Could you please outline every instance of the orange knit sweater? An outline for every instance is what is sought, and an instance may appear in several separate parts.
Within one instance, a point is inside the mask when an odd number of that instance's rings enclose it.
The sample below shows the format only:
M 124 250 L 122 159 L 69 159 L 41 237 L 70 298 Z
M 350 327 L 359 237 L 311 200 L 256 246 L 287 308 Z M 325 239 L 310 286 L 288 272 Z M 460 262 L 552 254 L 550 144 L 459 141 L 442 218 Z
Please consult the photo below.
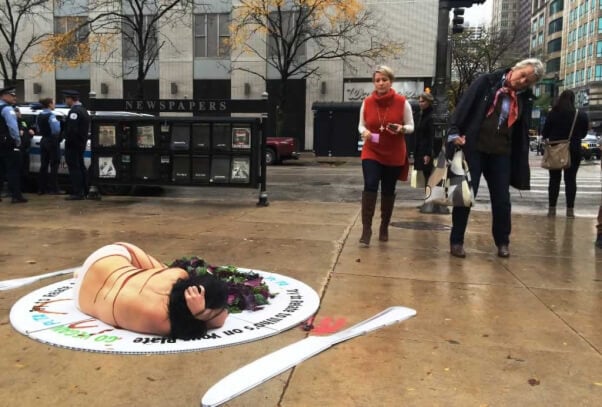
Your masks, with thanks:
M 393 123 L 404 124 L 405 97 L 396 93 L 392 88 L 387 94 L 380 96 L 374 92 L 364 100 L 364 120 L 366 128 L 373 133 L 379 133 L 379 142 L 377 143 L 367 140 L 362 147 L 361 160 L 368 159 L 375 160 L 384 165 L 389 166 L 406 166 L 406 146 L 404 134 L 394 134 L 386 130 L 380 130 L 381 125 L 386 128 L 388 123 Z

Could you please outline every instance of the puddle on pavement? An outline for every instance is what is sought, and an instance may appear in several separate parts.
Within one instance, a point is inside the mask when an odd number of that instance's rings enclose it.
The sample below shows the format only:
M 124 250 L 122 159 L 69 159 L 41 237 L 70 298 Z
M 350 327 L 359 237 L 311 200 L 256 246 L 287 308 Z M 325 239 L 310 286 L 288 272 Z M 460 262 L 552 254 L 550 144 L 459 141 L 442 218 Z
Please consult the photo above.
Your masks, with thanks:
M 451 229 L 451 226 L 444 224 L 424 222 L 422 221 L 409 221 L 407 222 L 392 222 L 389 224 L 393 227 L 401 228 L 405 229 L 424 230 L 446 231 Z

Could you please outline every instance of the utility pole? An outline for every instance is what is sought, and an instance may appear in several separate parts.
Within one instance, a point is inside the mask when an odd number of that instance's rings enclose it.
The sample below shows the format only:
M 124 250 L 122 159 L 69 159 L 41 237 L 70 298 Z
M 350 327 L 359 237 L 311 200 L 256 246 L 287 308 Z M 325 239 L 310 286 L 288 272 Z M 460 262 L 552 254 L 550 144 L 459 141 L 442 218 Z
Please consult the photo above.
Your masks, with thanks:
M 434 104 L 434 117 L 438 132 L 437 136 L 441 137 L 449 114 L 448 109 L 448 105 L 447 90 L 449 86 L 449 77 L 448 73 L 451 65 L 449 49 L 449 27 L 450 21 L 449 14 L 451 9 L 467 8 L 475 4 L 482 4 L 486 0 L 439 0 L 437 40 L 436 59 L 436 68 L 435 79 L 433 88 Z

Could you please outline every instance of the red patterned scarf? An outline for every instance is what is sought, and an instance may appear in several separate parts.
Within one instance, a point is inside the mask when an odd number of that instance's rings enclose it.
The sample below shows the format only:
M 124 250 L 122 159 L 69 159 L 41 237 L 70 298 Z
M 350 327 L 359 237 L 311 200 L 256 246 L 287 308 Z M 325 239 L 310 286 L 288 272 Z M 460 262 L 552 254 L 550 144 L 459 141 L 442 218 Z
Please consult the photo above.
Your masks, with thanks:
M 497 105 L 500 94 L 507 94 L 510 99 L 510 103 L 508 115 L 508 128 L 511 127 L 518 117 L 518 104 L 517 100 L 516 91 L 508 86 L 503 86 L 498 89 L 495 95 L 494 101 L 487 113 L 487 117 L 491 115 Z

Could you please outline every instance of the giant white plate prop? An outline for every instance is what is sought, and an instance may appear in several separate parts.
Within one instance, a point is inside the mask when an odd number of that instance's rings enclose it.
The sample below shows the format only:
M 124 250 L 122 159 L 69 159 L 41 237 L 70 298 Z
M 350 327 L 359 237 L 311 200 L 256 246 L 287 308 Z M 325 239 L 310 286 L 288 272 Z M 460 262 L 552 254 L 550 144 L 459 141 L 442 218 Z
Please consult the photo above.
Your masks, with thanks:
M 229 315 L 222 328 L 211 330 L 201 339 L 189 340 L 177 340 L 115 328 L 85 314 L 77 309 L 73 300 L 73 279 L 55 283 L 34 291 L 18 300 L 10 310 L 10 322 L 17 331 L 39 342 L 65 348 L 94 352 L 131 354 L 170 353 L 196 351 L 233 345 L 253 341 L 274 335 L 298 325 L 315 313 L 319 305 L 319 296 L 311 287 L 295 279 L 283 275 L 257 270 L 238 268 L 242 272 L 254 272 L 260 274 L 272 293 L 277 294 L 262 310 Z

